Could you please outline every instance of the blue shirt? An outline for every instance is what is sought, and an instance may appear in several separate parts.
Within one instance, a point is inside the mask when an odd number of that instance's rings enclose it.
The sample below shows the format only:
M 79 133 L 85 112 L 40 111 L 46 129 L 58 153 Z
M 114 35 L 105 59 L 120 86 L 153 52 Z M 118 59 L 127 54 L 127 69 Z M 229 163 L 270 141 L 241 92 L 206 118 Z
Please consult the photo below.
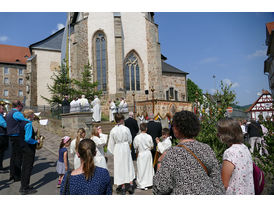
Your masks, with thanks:
M 32 133 L 33 135 L 32 131 L 33 133 L 32 123 L 30 122 L 31 123 L 27 123 L 24 128 L 25 130 L 25 139 L 24 137 L 25 142 L 27 142 L 29 144 L 34 144 L 38 143 L 38 141 L 32 138 Z
M 4 128 L 7 128 L 7 124 L 2 114 L 0 114 L 0 126 Z M 2 134 L 1 132 L 0 135 L 4 135 L 4 133 Z
M 94 175 L 90 178 L 91 179 L 86 180 L 84 174 L 74 175 L 70 175 L 70 180 L 68 184 L 70 184 L 70 195 L 111 195 L 112 193 L 112 189 L 110 176 L 108 170 L 105 169 L 100 167 L 95 167 Z M 61 194 L 63 193 L 65 181 L 67 174 L 68 173 L 66 173 L 61 184 L 60 193 Z

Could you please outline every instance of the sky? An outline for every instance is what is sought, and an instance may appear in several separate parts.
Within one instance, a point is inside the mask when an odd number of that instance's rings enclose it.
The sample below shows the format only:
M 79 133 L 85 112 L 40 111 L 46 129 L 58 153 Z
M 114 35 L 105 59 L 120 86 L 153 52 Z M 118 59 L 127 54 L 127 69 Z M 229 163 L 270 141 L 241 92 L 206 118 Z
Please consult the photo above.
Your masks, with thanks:
M 219 87 L 221 81 L 228 84 L 232 83 L 232 88 L 235 92 L 238 105 L 242 105 L 252 104 L 258 97 L 263 88 L 269 90 L 268 78 L 264 73 L 264 60 L 267 58 L 266 53 L 267 46 L 265 45 L 266 33 L 265 23 L 274 21 L 274 13 L 268 12 L 155 12 L 154 20 L 159 29 L 159 40 L 161 48 L 161 53 L 168 58 L 166 62 L 190 74 L 187 77 L 193 81 L 205 92 L 214 93 Z M 44 39 L 58 30 L 62 28 L 65 24 L 67 14 L 64 12 L 0 12 L 0 44 L 4 44 L 28 47 L 32 44 Z

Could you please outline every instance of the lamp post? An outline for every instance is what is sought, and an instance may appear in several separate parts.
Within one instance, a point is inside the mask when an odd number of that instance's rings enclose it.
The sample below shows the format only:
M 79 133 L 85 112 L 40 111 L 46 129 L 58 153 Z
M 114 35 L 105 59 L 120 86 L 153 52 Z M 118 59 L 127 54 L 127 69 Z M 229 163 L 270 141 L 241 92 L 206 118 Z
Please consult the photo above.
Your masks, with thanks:
M 154 87 L 151 88 L 152 96 L 152 105 L 153 115 L 154 113 L 155 108 L 154 103 L 154 91 L 155 91 Z
M 132 94 L 133 98 L 133 102 L 134 110 L 133 108 L 134 118 L 136 113 L 135 104 L 135 93 L 133 92 Z

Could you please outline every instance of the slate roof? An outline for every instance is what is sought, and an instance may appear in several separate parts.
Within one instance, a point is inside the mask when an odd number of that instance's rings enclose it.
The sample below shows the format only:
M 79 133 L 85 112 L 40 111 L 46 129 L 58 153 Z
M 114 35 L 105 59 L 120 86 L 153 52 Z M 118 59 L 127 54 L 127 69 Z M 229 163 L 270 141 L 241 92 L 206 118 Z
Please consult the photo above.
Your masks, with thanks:
M 29 49 L 30 48 L 17 46 L 7 45 L 0 45 L 0 62 L 2 63 L 13 64 L 22 65 L 26 65 L 27 58 L 28 59 L 31 55 Z
M 30 47 L 29 45 L 30 50 L 35 49 L 50 50 L 57 51 L 61 51 L 62 42 L 63 38 L 64 28 L 60 30 L 51 35 L 43 40 L 40 41 L 30 45 Z
M 190 73 L 188 73 L 183 71 L 175 67 L 170 65 L 163 61 L 162 62 L 162 72 L 165 73 L 171 73 L 184 74 L 186 75 Z

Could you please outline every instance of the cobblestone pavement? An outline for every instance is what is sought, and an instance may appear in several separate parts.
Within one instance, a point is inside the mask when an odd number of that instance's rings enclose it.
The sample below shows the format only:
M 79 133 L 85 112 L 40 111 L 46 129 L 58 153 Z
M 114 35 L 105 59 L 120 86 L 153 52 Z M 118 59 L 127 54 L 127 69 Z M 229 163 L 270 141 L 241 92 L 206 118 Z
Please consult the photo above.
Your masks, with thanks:
M 30 185 L 34 187 L 38 192 L 33 195 L 55 195 L 59 194 L 59 189 L 55 186 L 57 185 L 58 175 L 55 169 L 58 156 L 58 150 L 61 138 L 61 137 L 51 132 L 44 128 L 41 128 L 41 134 L 45 136 L 46 138 L 42 149 L 36 151 L 36 155 L 34 165 L 30 182 Z M 20 182 L 13 183 L 8 181 L 9 177 L 9 173 L 0 174 L 0 195 L 19 195 Z M 107 165 L 109 169 L 110 174 L 113 181 L 113 159 L 112 155 L 107 155 L 108 160 Z M 152 189 L 149 189 L 146 191 L 136 189 L 134 195 L 152 195 Z M 9 157 L 8 153 L 7 153 L 3 163 L 5 168 L 9 166 Z M 74 165 L 73 164 L 73 156 L 69 153 L 70 166 Z M 116 185 L 113 185 L 113 195 L 116 195 Z M 137 175 L 136 166 L 136 161 L 134 161 L 135 173 Z

